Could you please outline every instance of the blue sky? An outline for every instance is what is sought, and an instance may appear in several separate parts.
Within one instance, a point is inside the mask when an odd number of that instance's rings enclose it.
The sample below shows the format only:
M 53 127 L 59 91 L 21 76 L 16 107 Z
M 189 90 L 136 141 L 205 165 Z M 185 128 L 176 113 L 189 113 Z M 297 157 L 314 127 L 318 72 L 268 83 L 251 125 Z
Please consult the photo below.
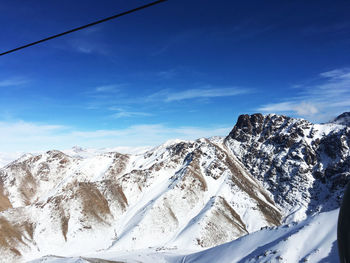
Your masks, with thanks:
M 54 40 L 7 55 L 0 58 L 0 151 L 35 151 L 55 148 L 62 149 L 77 145 L 85 147 L 105 147 L 155 145 L 172 138 L 194 139 L 203 136 L 226 135 L 233 126 L 239 114 L 260 112 L 265 113 L 275 113 L 305 118 L 314 122 L 325 122 L 350 108 L 350 1 L 246 1 L 170 0 L 157 6 Z M 2 30 L 0 37 L 0 52 L 139 6 L 149 2 L 138 0 L 67 1 L 37 1 L 4 0 L 0 7 L 0 23 Z

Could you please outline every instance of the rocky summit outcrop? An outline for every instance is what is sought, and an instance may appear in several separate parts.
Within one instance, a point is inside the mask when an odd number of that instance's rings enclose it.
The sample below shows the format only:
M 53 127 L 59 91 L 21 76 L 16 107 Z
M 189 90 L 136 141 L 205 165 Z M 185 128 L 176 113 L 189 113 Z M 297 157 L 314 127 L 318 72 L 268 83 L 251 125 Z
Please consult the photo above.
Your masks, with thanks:
M 172 141 L 140 154 L 133 155 L 110 152 L 83 157 L 79 155 L 71 156 L 59 151 L 50 151 L 37 155 L 26 155 L 0 169 L 0 262 L 20 262 L 49 254 L 60 255 L 80 254 L 103 249 L 115 251 L 153 247 L 159 248 L 200 249 L 211 247 L 236 239 L 265 227 L 279 226 L 283 221 L 302 220 L 308 215 L 338 207 L 340 198 L 349 179 L 350 167 L 349 162 L 350 128 L 342 123 L 313 124 L 305 120 L 276 115 L 240 115 L 235 126 L 226 138 L 217 137 L 192 141 Z
M 297 209 L 299 214 L 310 214 L 331 209 L 338 207 L 343 190 L 350 178 L 350 128 L 342 123 L 313 124 L 303 119 L 296 119 L 280 115 L 268 115 L 255 114 L 251 115 L 240 115 L 236 125 L 225 139 L 225 144 L 251 174 L 262 183 L 267 190 L 273 194 L 273 199 L 285 214 L 290 214 Z M 346 114 L 341 114 L 337 120 L 343 119 Z
M 339 124 L 343 125 L 350 126 L 350 112 L 345 112 L 335 118 L 332 122 L 332 123 Z

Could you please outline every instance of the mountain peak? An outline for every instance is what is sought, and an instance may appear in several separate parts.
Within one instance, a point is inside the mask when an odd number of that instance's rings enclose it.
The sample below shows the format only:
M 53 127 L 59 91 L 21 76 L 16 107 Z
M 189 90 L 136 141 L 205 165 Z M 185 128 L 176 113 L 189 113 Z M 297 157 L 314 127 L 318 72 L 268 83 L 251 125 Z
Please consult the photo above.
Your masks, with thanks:
M 230 133 L 228 137 L 242 141 L 248 141 L 250 136 L 259 136 L 263 133 L 267 135 L 273 130 L 272 126 L 278 127 L 293 119 L 282 115 L 271 114 L 267 115 L 263 115 L 260 113 L 256 113 L 251 115 L 245 114 L 239 116 L 235 126 Z
M 239 116 L 236 125 L 237 127 L 242 129 L 251 130 L 252 128 L 252 124 L 260 123 L 263 121 L 264 117 L 261 113 L 256 113 L 251 115 L 245 114 Z
M 71 148 L 73 152 L 77 153 L 86 151 L 87 150 L 80 146 L 75 145 L 77 146 L 74 146 Z
M 332 123 L 348 126 L 350 126 L 350 112 L 345 112 L 341 114 L 332 121 Z

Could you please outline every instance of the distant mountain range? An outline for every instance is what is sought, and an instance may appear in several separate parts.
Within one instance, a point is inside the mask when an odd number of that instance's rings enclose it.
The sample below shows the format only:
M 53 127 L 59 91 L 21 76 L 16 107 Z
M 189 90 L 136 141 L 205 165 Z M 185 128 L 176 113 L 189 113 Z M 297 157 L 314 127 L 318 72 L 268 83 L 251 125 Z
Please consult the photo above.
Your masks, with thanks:
M 195 141 L 171 141 L 139 154 L 122 154 L 117 152 L 93 153 L 76 148 L 67 154 L 54 150 L 41 154 L 27 154 L 0 169 L 0 262 L 23 262 L 38 259 L 34 262 L 104 262 L 122 261 L 129 262 L 276 262 L 318 262 L 329 259 L 336 260 L 337 254 L 335 246 L 337 213 L 345 187 L 350 177 L 350 113 L 343 113 L 332 122 L 323 124 L 313 124 L 305 120 L 270 114 L 241 115 L 227 137 L 202 138 Z M 327 226 L 316 227 L 327 222 Z

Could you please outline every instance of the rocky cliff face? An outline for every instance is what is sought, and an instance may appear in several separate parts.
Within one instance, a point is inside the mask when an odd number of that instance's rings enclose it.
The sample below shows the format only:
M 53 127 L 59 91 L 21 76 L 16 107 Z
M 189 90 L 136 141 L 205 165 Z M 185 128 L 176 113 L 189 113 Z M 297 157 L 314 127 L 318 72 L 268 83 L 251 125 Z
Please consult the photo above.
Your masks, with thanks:
M 225 144 L 253 176 L 260 181 L 269 192 L 273 194 L 274 200 L 286 215 L 291 214 L 297 209 L 300 216 L 339 207 L 339 201 L 345 186 L 349 180 L 350 168 L 350 154 L 349 150 L 350 140 L 350 130 L 348 126 L 333 123 L 321 124 L 313 124 L 305 120 L 276 115 L 268 115 L 255 114 L 251 115 L 240 115 L 236 125 L 225 140 Z
M 347 126 L 350 126 L 350 112 L 344 112 L 333 120 L 332 123 L 339 124 Z
M 63 255 L 76 254 L 102 249 L 119 250 L 155 247 L 198 249 L 215 246 L 258 230 L 262 227 L 279 225 L 284 221 L 299 220 L 310 214 L 337 207 L 349 177 L 349 153 L 350 127 L 333 123 L 319 125 L 285 116 L 253 114 L 240 116 L 234 128 L 226 138 L 218 138 L 168 142 L 142 154 L 130 155 L 111 152 L 85 158 L 69 156 L 59 151 L 50 151 L 40 155 L 26 155 L 0 170 L 0 250 L 3 262 L 20 261 L 49 254 Z

